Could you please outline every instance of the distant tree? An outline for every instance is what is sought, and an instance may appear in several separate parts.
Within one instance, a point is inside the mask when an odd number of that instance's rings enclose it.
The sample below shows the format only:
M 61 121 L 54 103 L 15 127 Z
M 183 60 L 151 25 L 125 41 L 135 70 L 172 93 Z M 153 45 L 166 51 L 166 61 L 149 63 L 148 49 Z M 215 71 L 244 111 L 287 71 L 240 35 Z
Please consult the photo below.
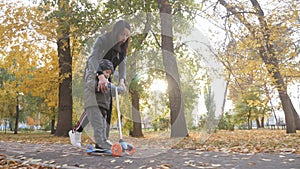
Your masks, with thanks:
M 237 48 L 232 48 L 232 51 L 236 51 L 242 56 L 248 56 L 248 61 L 250 61 L 254 58 L 263 62 L 262 67 L 258 68 L 264 71 L 268 77 L 264 81 L 273 85 L 278 92 L 279 98 L 281 102 L 285 117 L 287 127 L 286 130 L 287 133 L 295 133 L 297 128 L 300 129 L 300 119 L 298 114 L 295 109 L 287 92 L 287 82 L 286 78 L 293 77 L 300 70 L 294 69 L 300 65 L 297 62 L 299 42 L 294 35 L 299 34 L 299 27 L 295 25 L 299 22 L 299 16 L 295 9 L 299 8 L 299 4 L 295 1 L 270 1 L 268 8 L 263 7 L 263 2 L 259 2 L 256 0 L 249 0 L 248 3 L 242 3 L 235 1 L 218 0 L 217 3 L 214 1 L 206 1 L 208 6 L 215 6 L 212 10 L 214 19 L 226 26 L 223 27 L 227 34 L 225 44 L 223 40 L 221 45 L 228 45 L 229 40 L 235 40 L 239 44 Z M 222 12 L 222 8 L 226 10 L 226 12 Z M 294 9 L 291 13 L 290 9 Z M 268 9 L 270 5 L 271 10 Z M 244 48 L 243 52 L 240 51 Z
M 233 8 L 223 0 L 218 0 L 229 12 L 234 14 L 237 19 L 241 21 L 250 32 L 252 36 L 258 40 L 260 45 L 258 47 L 259 54 L 261 58 L 267 66 L 267 69 L 271 77 L 274 78 L 274 85 L 276 86 L 279 93 L 279 96 L 282 103 L 287 125 L 287 130 L 286 128 L 287 133 L 296 133 L 296 122 L 300 129 L 300 123 L 299 116 L 294 108 L 290 98 L 287 93 L 287 87 L 285 83 L 279 67 L 279 61 L 276 57 L 276 49 L 272 37 L 275 35 L 270 34 L 271 30 L 268 25 L 268 20 L 265 19 L 264 13 L 258 1 L 256 0 L 250 0 L 254 10 L 256 18 L 259 22 L 259 27 L 262 29 L 257 32 L 256 29 L 257 27 L 251 24 L 241 15 Z

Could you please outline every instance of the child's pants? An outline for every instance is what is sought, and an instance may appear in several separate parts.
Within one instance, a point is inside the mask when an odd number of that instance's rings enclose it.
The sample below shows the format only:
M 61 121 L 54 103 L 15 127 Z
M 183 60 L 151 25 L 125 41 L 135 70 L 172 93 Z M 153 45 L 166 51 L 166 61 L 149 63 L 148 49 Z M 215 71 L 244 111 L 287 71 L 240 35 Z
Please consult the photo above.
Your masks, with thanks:
M 101 147 L 102 148 L 106 149 L 110 149 L 111 148 L 109 144 L 107 144 L 106 129 L 107 125 L 106 118 L 106 114 L 107 114 L 106 110 L 102 109 L 98 107 L 88 107 L 90 108 L 86 108 L 86 111 L 88 119 L 92 126 L 94 131 L 94 135 L 95 143 Z

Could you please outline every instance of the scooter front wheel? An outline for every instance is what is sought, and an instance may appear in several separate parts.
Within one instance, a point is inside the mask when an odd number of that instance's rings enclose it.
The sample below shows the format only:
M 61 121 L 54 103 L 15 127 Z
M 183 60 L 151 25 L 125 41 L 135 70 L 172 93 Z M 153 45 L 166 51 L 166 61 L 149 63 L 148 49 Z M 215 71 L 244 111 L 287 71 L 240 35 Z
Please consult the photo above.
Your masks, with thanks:
M 125 151 L 127 154 L 132 155 L 136 152 L 136 148 L 131 144 L 127 144 L 127 149 Z

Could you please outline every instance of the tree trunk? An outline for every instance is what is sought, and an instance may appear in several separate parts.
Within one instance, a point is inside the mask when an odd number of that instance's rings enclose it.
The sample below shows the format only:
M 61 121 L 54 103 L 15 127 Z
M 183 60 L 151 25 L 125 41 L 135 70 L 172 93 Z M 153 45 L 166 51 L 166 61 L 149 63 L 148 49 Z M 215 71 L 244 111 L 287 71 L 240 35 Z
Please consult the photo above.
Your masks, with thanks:
M 68 24 L 65 20 L 62 19 L 58 21 L 59 26 L 57 30 L 58 38 L 57 42 L 59 62 L 59 67 L 60 69 L 59 74 L 59 78 L 63 80 L 59 84 L 59 92 L 58 113 L 58 120 L 57 127 L 55 133 L 56 136 L 68 136 L 68 132 L 72 127 L 72 60 L 70 48 L 70 40 L 69 36 L 70 28 Z M 59 10 L 62 11 L 68 12 L 68 8 L 69 1 L 59 1 Z
M 176 59 L 174 55 L 173 37 L 172 24 L 172 13 L 171 15 L 172 8 L 168 0 L 158 0 L 159 8 L 160 11 L 161 27 L 162 44 L 161 46 L 163 58 L 163 62 L 166 72 L 166 78 L 168 82 L 169 101 L 171 113 L 171 137 L 184 137 L 188 136 L 188 134 L 185 117 L 184 112 L 184 107 L 181 90 L 178 69 Z
M 55 134 L 55 115 L 53 115 L 51 121 L 51 134 Z
M 258 118 L 256 118 L 257 129 L 260 128 L 261 128 L 260 122 Z
M 282 103 L 283 108 L 285 116 L 286 126 L 286 132 L 289 133 L 296 133 L 296 127 L 294 117 L 292 110 L 294 108 L 292 103 L 289 97 L 286 92 L 280 91 L 280 89 L 278 89 L 279 91 L 279 96 Z
M 14 134 L 17 134 L 18 133 L 18 129 L 19 117 L 19 101 L 18 96 L 19 96 L 17 93 L 16 103 L 17 101 L 16 106 L 16 116 L 15 123 Z
M 131 136 L 136 137 L 143 137 L 142 129 L 141 118 L 140 112 L 139 109 L 139 96 L 138 91 L 134 90 L 132 93 L 132 111 L 133 127 L 133 133 L 132 131 Z
M 134 87 L 130 93 L 131 95 L 131 101 L 133 106 L 132 109 L 133 128 L 133 131 L 131 132 L 130 133 L 131 136 L 136 137 L 144 137 L 143 133 L 142 132 L 142 128 L 141 117 L 139 109 L 139 91 L 135 89 Z M 139 43 L 137 44 L 142 44 L 143 42 L 146 38 L 151 28 L 150 18 L 150 14 L 148 13 L 147 12 L 146 19 L 147 17 L 143 33 L 145 34 L 136 35 L 136 38 Z M 131 76 L 132 78 L 135 74 L 136 76 L 136 62 L 133 62 L 135 63 L 131 65 L 130 70 L 133 70 Z M 136 58 L 137 52 L 135 52 L 131 55 L 134 56 L 131 58 Z M 138 49 L 141 49 L 143 47 L 141 46 L 140 45 Z M 136 50 L 138 51 L 140 50 Z M 138 82 L 137 83 L 138 85 Z
M 251 121 L 250 117 L 251 119 L 251 112 L 250 110 L 247 117 L 248 129 L 248 130 L 252 129 L 252 125 Z
M 261 118 L 261 123 L 260 127 L 263 128 L 264 128 L 264 117 Z
M 292 105 L 291 109 L 292 109 L 294 121 L 296 129 L 296 130 L 300 130 L 300 119 L 299 115 L 295 109 L 291 101 L 290 99 L 290 101 Z

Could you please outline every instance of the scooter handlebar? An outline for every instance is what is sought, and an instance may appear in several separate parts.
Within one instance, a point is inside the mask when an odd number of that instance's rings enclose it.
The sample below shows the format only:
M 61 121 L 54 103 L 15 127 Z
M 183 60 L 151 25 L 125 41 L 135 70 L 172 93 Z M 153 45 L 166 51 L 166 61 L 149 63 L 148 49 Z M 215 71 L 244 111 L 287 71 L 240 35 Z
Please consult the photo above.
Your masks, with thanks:
M 112 91 L 116 90 L 114 89 L 117 88 L 118 93 L 122 94 L 125 93 L 125 89 L 123 87 L 115 85 L 111 83 L 107 83 L 107 87 L 112 89 Z

